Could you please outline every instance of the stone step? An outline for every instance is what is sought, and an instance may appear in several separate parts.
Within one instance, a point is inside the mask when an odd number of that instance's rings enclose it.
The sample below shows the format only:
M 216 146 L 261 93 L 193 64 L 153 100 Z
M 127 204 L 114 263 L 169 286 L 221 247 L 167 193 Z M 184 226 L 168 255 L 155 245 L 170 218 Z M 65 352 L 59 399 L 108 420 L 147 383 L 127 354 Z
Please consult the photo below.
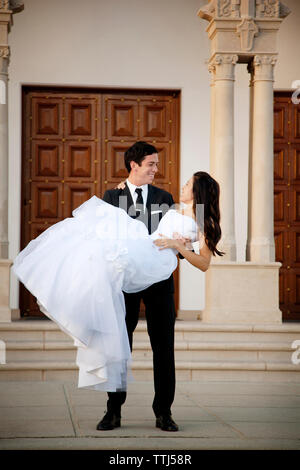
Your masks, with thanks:
M 175 341 L 175 359 L 182 361 L 212 361 L 210 360 L 233 361 L 238 360 L 256 362 L 264 361 L 291 362 L 291 356 L 294 351 L 289 342 L 238 342 L 212 341 L 208 342 L 196 341 Z M 146 341 L 135 341 L 133 347 L 133 359 L 152 359 L 152 353 L 150 343 Z
M 241 342 L 286 342 L 290 343 L 294 340 L 300 337 L 300 324 L 280 324 L 276 325 L 272 324 L 262 324 L 258 325 L 250 324 L 206 324 L 199 321 L 194 321 L 184 322 L 177 321 L 175 329 L 176 333 L 176 339 L 188 341 L 235 341 L 237 340 Z M 139 333 L 143 334 L 142 329 Z
M 175 355 L 176 359 L 177 380 L 262 380 L 271 381 L 284 380 L 292 382 L 299 380 L 300 365 L 292 364 L 291 357 L 293 350 L 291 346 L 293 341 L 300 338 L 300 324 L 266 325 L 216 325 L 204 324 L 199 321 L 176 321 Z M 5 341 L 6 351 L 6 364 L 0 365 L 0 380 L 68 380 L 77 381 L 76 350 L 73 341 L 52 322 L 48 320 L 17 321 L 0 325 L 0 339 Z M 138 380 L 153 380 L 152 361 L 152 354 L 145 321 L 140 321 L 134 336 L 132 369 L 134 377 Z
M 71 361 L 75 362 L 76 356 L 76 349 L 73 342 L 68 340 L 58 341 L 33 341 L 35 340 L 27 341 L 10 341 L 6 341 L 6 361 L 7 363 L 19 361 L 33 361 L 38 359 L 44 361 L 57 361 L 55 360 Z
M 177 380 L 218 380 L 240 380 L 259 381 L 263 380 L 273 382 L 282 381 L 299 383 L 300 375 L 300 367 L 292 364 L 278 362 L 270 363 L 257 363 L 241 361 L 176 361 L 176 374 Z M 76 364 L 70 361 L 19 361 L 0 366 L 0 381 L 15 380 L 23 380 L 53 381 L 69 380 L 77 383 L 78 371 Z M 153 380 L 152 361 L 145 360 L 135 361 L 132 364 L 133 375 L 135 380 Z
M 290 362 L 291 356 L 294 351 L 288 342 L 224 342 L 210 341 L 212 342 L 192 341 L 175 341 L 175 356 L 177 360 L 187 361 L 191 360 L 195 361 L 215 360 L 230 361 L 235 360 L 254 361 L 273 361 Z M 76 355 L 76 348 L 72 341 L 67 340 L 61 341 L 12 341 L 6 341 L 6 362 L 25 361 L 29 361 L 38 359 L 50 361 L 61 360 L 66 360 L 75 361 Z M 145 341 L 135 341 L 133 347 L 133 359 L 138 360 L 143 359 L 152 360 L 152 352 L 149 340 Z
M 199 321 L 185 321 L 177 320 L 175 326 L 175 337 L 177 341 L 236 341 L 237 337 L 240 342 L 246 341 L 249 342 L 263 341 L 274 342 L 287 342 L 292 343 L 293 340 L 300 339 L 300 323 L 268 324 L 255 325 L 253 324 L 210 324 Z M 60 330 L 58 326 L 53 322 L 49 320 L 20 320 L 7 323 L 0 323 L 0 340 L 4 341 L 11 340 L 61 341 L 63 340 L 73 342 L 66 334 Z M 147 328 L 145 320 L 140 320 L 134 333 L 134 341 L 144 341 L 148 340 Z

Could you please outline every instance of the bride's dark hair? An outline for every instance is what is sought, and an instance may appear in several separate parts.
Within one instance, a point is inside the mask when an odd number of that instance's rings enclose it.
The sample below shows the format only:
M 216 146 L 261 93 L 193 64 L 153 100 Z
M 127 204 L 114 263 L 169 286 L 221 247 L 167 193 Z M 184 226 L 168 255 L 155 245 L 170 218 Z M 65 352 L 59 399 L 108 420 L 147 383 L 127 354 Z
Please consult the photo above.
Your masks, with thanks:
M 193 210 L 197 221 L 197 204 L 204 204 L 204 227 L 200 227 L 200 230 L 204 233 L 206 244 L 215 257 L 215 254 L 222 256 L 226 253 L 220 251 L 216 248 L 217 244 L 221 238 L 220 215 L 219 202 L 220 188 L 218 183 L 206 172 L 200 171 L 193 174 Z

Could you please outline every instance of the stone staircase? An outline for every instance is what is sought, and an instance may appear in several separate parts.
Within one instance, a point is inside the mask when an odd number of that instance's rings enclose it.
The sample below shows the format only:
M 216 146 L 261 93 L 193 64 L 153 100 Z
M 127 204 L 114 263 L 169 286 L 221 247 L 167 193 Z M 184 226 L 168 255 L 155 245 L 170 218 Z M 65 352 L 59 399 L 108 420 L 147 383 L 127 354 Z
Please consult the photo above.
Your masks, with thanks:
M 232 381 L 300 382 L 300 366 L 292 363 L 292 355 L 295 350 L 292 346 L 293 341 L 300 340 L 300 324 L 294 323 L 274 325 L 210 324 L 199 321 L 185 321 L 177 320 L 175 332 L 176 339 L 175 348 L 177 381 L 201 380 L 206 381 Z M 36 380 L 40 381 L 61 380 L 77 381 L 77 367 L 75 363 L 76 350 L 71 339 L 49 320 L 20 320 L 0 324 L 0 339 L 6 343 L 6 364 L 0 364 L 0 381 L 10 380 L 15 381 Z M 132 370 L 135 380 L 153 380 L 152 365 L 152 353 L 147 333 L 145 321 L 140 321 L 134 335 Z

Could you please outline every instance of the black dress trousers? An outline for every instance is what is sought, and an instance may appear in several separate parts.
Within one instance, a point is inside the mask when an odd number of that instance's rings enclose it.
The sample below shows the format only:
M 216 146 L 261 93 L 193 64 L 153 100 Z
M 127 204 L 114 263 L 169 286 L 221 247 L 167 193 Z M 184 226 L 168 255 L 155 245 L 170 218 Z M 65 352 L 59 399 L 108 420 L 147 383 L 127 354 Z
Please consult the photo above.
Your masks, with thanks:
M 165 281 L 150 287 L 142 292 L 131 294 L 124 293 L 126 309 L 126 323 L 131 350 L 132 348 L 133 333 L 137 325 L 138 321 L 141 299 L 144 300 L 147 325 L 147 329 L 149 336 L 153 353 L 154 387 L 155 393 L 152 407 L 156 416 L 163 414 L 170 414 L 175 392 L 175 370 L 174 347 L 174 328 L 176 316 L 173 293 L 161 286 Z M 107 408 L 117 414 L 120 415 L 121 405 L 126 401 L 126 392 L 108 392 L 109 398 L 107 404 Z

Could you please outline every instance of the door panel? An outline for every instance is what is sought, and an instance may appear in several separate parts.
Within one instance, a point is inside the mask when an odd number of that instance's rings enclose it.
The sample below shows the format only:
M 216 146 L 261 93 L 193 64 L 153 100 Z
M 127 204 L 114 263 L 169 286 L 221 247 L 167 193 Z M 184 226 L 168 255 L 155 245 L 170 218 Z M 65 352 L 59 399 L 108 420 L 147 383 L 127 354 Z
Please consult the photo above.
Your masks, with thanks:
M 280 309 L 283 311 L 283 321 L 300 321 L 300 250 L 300 106 L 292 103 L 291 98 L 291 92 L 276 92 L 274 102 L 274 225 L 276 260 L 282 263 L 279 276 Z
M 178 201 L 179 193 L 179 92 L 163 91 L 94 90 L 36 87 L 23 87 L 23 147 L 22 170 L 22 216 L 21 249 L 50 226 L 72 215 L 73 210 L 94 195 L 102 197 L 106 189 L 114 188 L 121 181 L 127 178 L 128 173 L 124 165 L 124 153 L 136 140 L 145 140 L 158 148 L 160 163 L 154 184 L 172 193 L 174 200 Z M 20 308 L 22 316 L 34 316 L 43 317 L 33 296 L 20 284 Z M 178 270 L 174 274 L 176 289 L 175 302 L 178 309 Z

